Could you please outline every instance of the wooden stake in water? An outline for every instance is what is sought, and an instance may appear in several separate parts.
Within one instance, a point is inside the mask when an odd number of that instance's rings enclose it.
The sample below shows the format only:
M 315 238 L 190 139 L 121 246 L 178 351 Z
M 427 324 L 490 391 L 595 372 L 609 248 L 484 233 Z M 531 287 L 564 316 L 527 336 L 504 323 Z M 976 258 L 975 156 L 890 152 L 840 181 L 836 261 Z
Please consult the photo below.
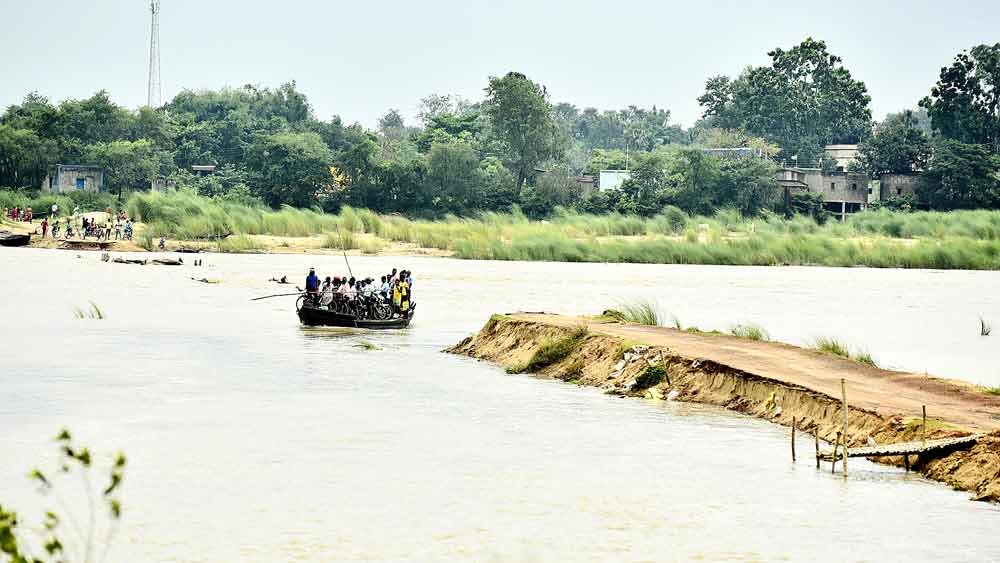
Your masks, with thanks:
M 837 460 L 837 456 L 838 448 L 840 444 L 841 436 L 841 432 L 838 431 L 836 437 L 834 444 L 832 459 L 831 469 L 831 473 L 835 473 L 835 469 Z
M 816 465 L 816 469 L 820 469 L 820 442 L 818 434 L 818 427 L 817 427 L 814 434 L 815 440 Z
M 843 443 L 843 452 L 844 456 L 842 465 L 845 478 L 848 473 L 848 449 L 847 445 L 848 429 L 848 406 L 846 392 L 846 383 L 844 378 L 841 378 L 842 395 L 843 405 L 843 436 L 844 434 Z
M 791 430 L 791 452 L 793 464 L 796 460 L 795 439 L 796 421 L 796 417 L 793 417 L 792 425 Z
M 922 405 L 922 424 L 921 437 L 922 441 L 926 440 L 927 419 L 926 412 L 926 405 Z

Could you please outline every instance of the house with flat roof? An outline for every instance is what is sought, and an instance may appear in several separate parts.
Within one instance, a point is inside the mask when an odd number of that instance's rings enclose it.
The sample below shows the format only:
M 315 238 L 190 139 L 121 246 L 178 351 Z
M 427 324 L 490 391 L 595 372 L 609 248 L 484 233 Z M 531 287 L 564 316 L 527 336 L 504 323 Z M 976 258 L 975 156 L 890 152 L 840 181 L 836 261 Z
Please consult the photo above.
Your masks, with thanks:
M 55 193 L 66 193 L 76 191 L 101 192 L 104 187 L 104 172 L 102 167 L 93 165 L 71 165 L 57 164 L 55 176 L 46 176 L 42 181 L 41 191 Z

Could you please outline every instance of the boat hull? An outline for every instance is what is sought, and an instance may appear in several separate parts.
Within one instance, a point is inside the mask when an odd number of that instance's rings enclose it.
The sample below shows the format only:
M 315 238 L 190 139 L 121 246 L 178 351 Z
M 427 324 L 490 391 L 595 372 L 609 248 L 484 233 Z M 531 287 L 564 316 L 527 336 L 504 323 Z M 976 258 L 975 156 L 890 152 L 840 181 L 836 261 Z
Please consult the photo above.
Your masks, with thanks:
M 0 232 L 0 246 L 10 247 L 27 246 L 30 242 L 30 234 L 16 234 L 8 231 Z
M 352 315 L 339 313 L 313 307 L 306 306 L 298 310 L 299 319 L 305 326 L 324 326 L 381 330 L 390 329 L 400 329 L 408 327 L 414 314 L 412 307 L 406 316 L 385 320 L 360 319 Z

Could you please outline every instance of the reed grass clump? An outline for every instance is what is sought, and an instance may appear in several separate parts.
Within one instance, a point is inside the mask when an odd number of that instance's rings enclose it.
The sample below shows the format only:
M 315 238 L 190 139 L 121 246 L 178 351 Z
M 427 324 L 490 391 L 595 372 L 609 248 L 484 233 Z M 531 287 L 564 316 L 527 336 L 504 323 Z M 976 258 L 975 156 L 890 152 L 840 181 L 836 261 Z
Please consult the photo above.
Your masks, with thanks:
M 735 325 L 730 331 L 733 336 L 750 340 L 759 341 L 770 341 L 770 335 L 765 329 L 757 325 L 749 323 Z
M 980 324 L 980 336 L 988 336 L 991 334 L 992 328 L 990 324 L 982 317 L 979 318 Z
M 74 307 L 74 317 L 78 319 L 83 319 L 102 320 L 106 318 L 104 312 L 97 304 L 92 301 L 89 302 L 89 307 L 85 309 L 78 307 Z
M 826 353 L 831 354 L 845 358 L 850 358 L 851 356 L 849 348 L 847 345 L 833 338 L 825 337 L 818 337 L 812 342 L 812 347 L 817 350 Z
M 656 303 L 648 300 L 634 300 L 636 301 L 626 302 L 619 305 L 619 309 L 615 310 L 610 310 L 619 313 L 621 320 L 628 323 L 652 326 L 660 326 L 663 320 Z
M 983 393 L 996 396 L 1000 396 L 1000 386 L 993 387 L 985 386 L 981 388 Z
M 813 348 L 819 351 L 855 361 L 873 367 L 879 367 L 872 355 L 868 352 L 863 350 L 856 353 L 853 353 L 848 345 L 834 338 L 820 337 L 814 340 L 812 344 Z

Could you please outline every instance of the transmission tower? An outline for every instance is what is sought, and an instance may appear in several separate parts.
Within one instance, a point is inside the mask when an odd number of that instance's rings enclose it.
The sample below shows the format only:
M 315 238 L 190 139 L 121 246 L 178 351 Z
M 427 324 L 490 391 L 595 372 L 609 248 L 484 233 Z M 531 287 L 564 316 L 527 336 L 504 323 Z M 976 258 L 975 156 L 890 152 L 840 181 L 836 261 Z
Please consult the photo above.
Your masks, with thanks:
M 148 94 L 147 105 L 152 108 L 160 107 L 161 101 L 160 49 L 159 30 L 159 22 L 160 0 L 151 0 L 150 4 L 151 16 L 151 26 L 149 60 L 148 77 Z

